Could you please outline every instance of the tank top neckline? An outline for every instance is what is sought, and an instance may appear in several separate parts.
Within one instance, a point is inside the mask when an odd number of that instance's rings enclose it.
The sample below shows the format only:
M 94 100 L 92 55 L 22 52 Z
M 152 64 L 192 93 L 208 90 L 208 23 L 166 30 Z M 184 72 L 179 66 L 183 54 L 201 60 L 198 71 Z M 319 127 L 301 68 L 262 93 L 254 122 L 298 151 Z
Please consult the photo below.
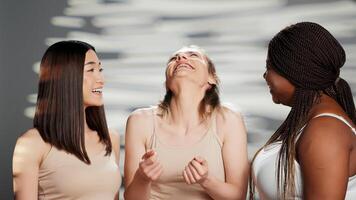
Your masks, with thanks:
M 216 135 L 216 113 L 214 112 L 211 114 L 207 130 L 205 132 L 198 141 L 192 144 L 186 145 L 171 145 L 167 144 L 160 140 L 160 139 L 156 133 L 156 122 L 155 118 L 156 112 L 155 107 L 152 107 L 152 114 L 153 132 L 151 138 L 150 145 L 151 149 L 153 149 L 157 146 L 157 142 L 165 148 L 172 149 L 178 149 L 176 150 L 182 149 L 186 149 L 193 148 L 198 146 L 205 141 L 208 137 L 210 135 L 217 137 L 219 136 Z M 215 138 L 217 139 L 220 146 L 221 146 L 221 143 L 219 138 Z
M 318 117 L 327 116 L 333 117 L 336 118 L 344 123 L 350 128 L 352 132 L 356 135 L 356 131 L 355 130 L 347 120 L 341 116 L 333 113 L 329 113 L 325 112 L 317 115 L 312 118 L 313 119 Z M 282 142 L 281 141 L 277 141 L 275 142 L 270 144 L 263 148 L 262 147 L 262 151 L 265 153 L 269 153 L 267 152 L 274 150 L 272 149 L 279 150 L 278 146 L 280 146 Z M 297 141 L 303 130 L 307 125 L 307 122 L 299 131 L 297 138 Z M 352 176 L 349 176 L 349 181 L 356 179 L 356 174 Z M 297 160 L 294 160 L 295 163 L 299 168 L 300 166 Z
M 61 150 L 52 145 L 51 146 L 49 151 L 46 155 L 41 163 L 41 166 L 48 162 L 49 159 L 54 156 L 55 153 L 64 153 L 68 155 L 74 156 L 75 158 L 75 155 L 68 152 L 64 150 Z M 95 153 L 88 155 L 91 162 L 93 162 L 93 161 L 103 157 L 103 156 L 107 157 L 105 156 L 106 152 L 106 149 L 104 145 L 103 148 L 99 151 Z M 107 155 L 110 157 L 114 155 L 113 150 L 110 155 Z M 52 152 L 55 151 L 57 152 Z

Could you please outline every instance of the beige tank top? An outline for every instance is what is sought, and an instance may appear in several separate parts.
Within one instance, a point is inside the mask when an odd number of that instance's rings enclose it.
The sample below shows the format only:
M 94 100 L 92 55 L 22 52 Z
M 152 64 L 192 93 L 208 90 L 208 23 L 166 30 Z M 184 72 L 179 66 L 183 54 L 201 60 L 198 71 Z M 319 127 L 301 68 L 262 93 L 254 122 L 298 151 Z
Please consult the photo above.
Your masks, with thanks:
M 113 200 L 121 185 L 121 177 L 118 166 L 115 161 L 115 154 L 113 151 L 110 156 L 105 156 L 105 147 L 98 155 L 89 155 L 91 162 L 90 166 L 86 164 L 73 155 L 53 147 L 52 148 L 42 163 L 39 170 L 38 191 L 38 200 L 87 200 Z
M 225 173 L 222 155 L 222 145 L 216 133 L 216 114 L 212 113 L 211 122 L 207 132 L 198 142 L 193 145 L 181 147 L 171 146 L 162 143 L 155 132 L 155 108 L 152 109 L 153 117 L 153 133 L 150 144 L 150 148 L 155 150 L 163 167 L 163 172 L 158 180 L 152 183 L 150 200 L 161 200 L 165 199 L 176 200 L 188 200 L 186 199 L 203 200 L 212 199 L 199 184 L 188 185 L 185 182 L 182 174 L 185 167 L 195 156 L 201 156 L 207 160 L 209 169 L 209 173 L 218 179 L 225 182 Z

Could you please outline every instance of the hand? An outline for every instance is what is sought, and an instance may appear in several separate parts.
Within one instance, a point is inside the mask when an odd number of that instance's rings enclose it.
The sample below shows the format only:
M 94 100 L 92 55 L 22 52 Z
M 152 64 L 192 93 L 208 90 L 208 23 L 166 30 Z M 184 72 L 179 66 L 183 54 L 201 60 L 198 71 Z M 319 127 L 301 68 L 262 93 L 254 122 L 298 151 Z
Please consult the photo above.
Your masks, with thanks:
M 139 164 L 138 172 L 144 180 L 145 180 L 149 182 L 157 180 L 162 173 L 163 169 L 163 168 L 159 161 L 158 161 L 156 152 L 153 150 L 151 150 L 147 152 L 142 156 L 142 160 Z
M 183 171 L 183 175 L 184 179 L 187 184 L 193 184 L 197 183 L 202 184 L 208 177 L 208 164 L 206 160 L 200 157 L 194 157 L 185 168 Z

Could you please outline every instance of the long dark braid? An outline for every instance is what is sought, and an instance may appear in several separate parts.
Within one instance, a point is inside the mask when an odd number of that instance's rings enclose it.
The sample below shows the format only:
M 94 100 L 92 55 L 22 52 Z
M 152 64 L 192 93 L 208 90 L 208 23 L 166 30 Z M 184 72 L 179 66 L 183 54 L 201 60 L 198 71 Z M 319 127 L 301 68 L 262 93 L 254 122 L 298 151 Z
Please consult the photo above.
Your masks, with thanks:
M 295 176 L 294 172 L 295 168 L 294 163 L 296 152 L 296 140 L 300 130 L 307 121 L 309 112 L 312 106 L 319 101 L 322 93 L 326 94 L 336 100 L 354 123 L 356 122 L 355 113 L 355 108 L 350 87 L 346 81 L 339 77 L 340 69 L 345 64 L 345 54 L 344 50 L 337 40 L 324 28 L 316 23 L 306 22 L 301 22 L 285 28 L 272 38 L 268 47 L 267 65 L 272 68 L 278 73 L 289 80 L 296 88 L 293 99 L 292 109 L 285 120 L 264 146 L 280 141 L 282 143 L 278 158 L 277 171 L 277 187 L 280 198 L 285 199 L 295 194 Z M 253 199 L 254 185 L 250 181 L 250 199 Z

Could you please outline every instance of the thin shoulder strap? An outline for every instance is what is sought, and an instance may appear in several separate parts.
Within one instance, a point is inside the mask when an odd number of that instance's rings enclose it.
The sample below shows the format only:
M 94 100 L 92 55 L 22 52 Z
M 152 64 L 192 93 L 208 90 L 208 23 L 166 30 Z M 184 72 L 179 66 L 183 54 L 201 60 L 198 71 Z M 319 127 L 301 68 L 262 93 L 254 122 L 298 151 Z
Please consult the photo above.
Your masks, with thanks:
M 217 122 L 216 111 L 214 111 L 211 115 L 211 126 L 210 124 L 211 133 L 216 134 L 217 134 Z
M 155 107 L 153 107 L 151 108 L 152 112 L 152 135 L 150 141 L 150 149 L 154 149 L 156 146 L 156 141 L 155 126 L 156 122 L 155 117 Z
M 218 135 L 217 124 L 217 112 L 215 109 L 211 115 L 211 122 L 210 129 L 209 131 L 212 136 L 217 140 L 221 148 L 222 146 L 222 142 Z
M 356 135 L 356 131 L 354 127 L 351 126 L 347 120 L 346 120 L 341 116 L 337 115 L 333 113 L 322 113 L 318 115 L 312 118 L 315 118 L 325 116 L 333 117 L 343 122 L 349 127 L 350 127 L 350 128 L 355 135 Z

